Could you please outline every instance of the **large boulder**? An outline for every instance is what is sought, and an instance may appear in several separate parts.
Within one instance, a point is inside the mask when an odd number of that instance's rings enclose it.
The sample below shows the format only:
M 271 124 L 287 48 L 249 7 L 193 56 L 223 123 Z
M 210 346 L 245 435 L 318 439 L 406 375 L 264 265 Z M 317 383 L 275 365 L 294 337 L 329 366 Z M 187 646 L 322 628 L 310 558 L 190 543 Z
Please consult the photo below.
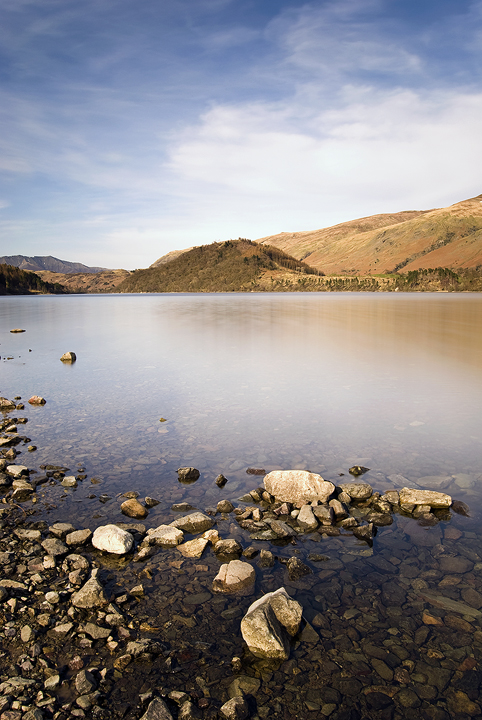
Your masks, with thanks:
M 434 508 L 447 508 L 451 506 L 452 502 L 452 498 L 447 494 L 430 490 L 418 490 L 404 487 L 403 489 L 399 491 L 399 501 L 401 505 L 425 505 Z
M 130 551 L 134 542 L 134 538 L 132 534 L 112 524 L 111 525 L 101 526 L 94 531 L 92 538 L 92 545 L 98 549 L 110 553 L 122 555 Z
M 273 471 L 266 475 L 264 479 L 264 485 L 266 490 L 278 500 L 285 502 L 289 502 L 300 505 L 316 500 L 324 503 L 328 501 L 335 489 L 333 483 L 326 481 L 318 474 L 300 470 L 289 470 L 285 471 Z
M 298 631 L 302 615 L 302 608 L 300 604 L 289 596 L 283 587 L 278 590 L 267 594 L 252 604 L 241 622 L 241 633 L 251 652 L 257 657 L 270 658 L 284 660 L 289 657 L 290 645 L 289 639 L 290 635 L 295 635 Z
M 218 573 L 213 582 L 213 591 L 215 592 L 245 596 L 253 593 L 256 575 L 253 567 L 248 563 L 237 560 L 233 560 L 228 563 L 221 565 Z

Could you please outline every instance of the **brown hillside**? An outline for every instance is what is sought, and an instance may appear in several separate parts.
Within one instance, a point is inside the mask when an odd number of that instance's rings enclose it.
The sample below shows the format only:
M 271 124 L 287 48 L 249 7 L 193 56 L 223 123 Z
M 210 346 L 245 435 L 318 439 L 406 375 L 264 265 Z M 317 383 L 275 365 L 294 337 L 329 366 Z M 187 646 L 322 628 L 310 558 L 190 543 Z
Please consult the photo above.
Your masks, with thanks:
M 393 272 L 399 270 L 405 271 L 431 267 L 472 268 L 482 265 L 482 195 L 445 208 L 426 211 L 411 211 L 367 217 L 320 230 L 281 234 L 259 239 L 260 243 L 273 245 L 323 271 L 328 274 L 368 274 Z
M 130 275 L 129 271 L 120 269 L 114 270 L 107 270 L 100 273 L 81 273 L 71 274 L 57 273 L 49 271 L 40 271 L 35 273 L 45 281 L 52 283 L 59 283 L 65 287 L 71 293 L 106 293 L 115 292 L 118 285 Z

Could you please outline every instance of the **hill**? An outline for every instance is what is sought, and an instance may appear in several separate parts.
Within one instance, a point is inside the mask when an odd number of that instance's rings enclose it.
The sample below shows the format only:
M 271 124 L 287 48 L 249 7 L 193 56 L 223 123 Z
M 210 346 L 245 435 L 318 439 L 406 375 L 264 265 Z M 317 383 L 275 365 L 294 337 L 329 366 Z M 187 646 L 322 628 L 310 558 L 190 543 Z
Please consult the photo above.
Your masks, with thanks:
M 260 239 L 256 242 L 277 247 L 327 274 L 352 275 L 365 275 L 443 267 L 452 269 L 475 268 L 482 266 L 482 194 L 446 208 L 423 211 L 409 211 L 392 214 L 377 215 L 348 222 L 320 230 L 278 234 Z
M 59 294 L 68 292 L 63 286 L 57 283 L 52 283 L 46 282 L 34 273 L 28 271 L 24 271 L 16 267 L 5 264 L 0 264 L 0 295 L 18 295 L 41 294 Z
M 108 293 L 117 291 L 117 286 L 130 275 L 130 271 L 120 269 L 108 270 L 98 273 L 57 273 L 49 271 L 42 271 L 37 273 L 43 280 L 52 283 L 60 283 L 71 293 Z
M 151 268 L 160 266 L 165 264 L 174 260 L 182 254 L 189 251 L 193 249 L 192 246 L 181 250 L 177 250 L 171 251 L 157 259 L 156 261 L 149 266 Z
M 271 289 L 273 282 L 282 280 L 291 284 L 309 276 L 318 277 L 321 273 L 277 248 L 261 245 L 242 238 L 193 248 L 167 263 L 143 270 L 136 270 L 122 283 L 118 286 L 117 291 L 130 293 L 145 292 L 229 292 Z
M 97 273 L 106 270 L 106 268 L 96 267 L 91 267 L 78 263 L 61 260 L 52 256 L 30 256 L 16 255 L 14 256 L 6 256 L 0 257 L 0 264 L 6 264 L 17 267 L 23 270 L 34 272 L 47 271 L 66 274 L 83 272 L 92 273 Z

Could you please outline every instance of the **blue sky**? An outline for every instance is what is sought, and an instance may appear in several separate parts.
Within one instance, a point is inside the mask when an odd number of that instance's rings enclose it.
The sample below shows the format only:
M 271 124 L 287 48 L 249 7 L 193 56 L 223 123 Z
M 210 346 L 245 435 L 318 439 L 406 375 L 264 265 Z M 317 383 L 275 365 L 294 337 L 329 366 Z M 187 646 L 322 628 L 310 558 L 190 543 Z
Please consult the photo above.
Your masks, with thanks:
M 48 255 L 105 267 L 143 268 L 170 250 L 242 236 L 255 239 L 282 231 L 309 230 L 380 212 L 441 207 L 481 193 L 482 139 L 482 1 L 450 0 L 317 0 L 313 2 L 257 0 L 0 0 L 0 254 Z

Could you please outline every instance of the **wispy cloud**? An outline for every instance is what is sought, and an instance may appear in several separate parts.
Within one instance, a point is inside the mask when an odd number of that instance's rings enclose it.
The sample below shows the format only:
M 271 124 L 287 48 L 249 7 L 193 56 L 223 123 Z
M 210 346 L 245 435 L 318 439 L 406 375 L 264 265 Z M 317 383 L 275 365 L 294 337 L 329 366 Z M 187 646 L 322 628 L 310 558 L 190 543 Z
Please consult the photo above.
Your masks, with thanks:
M 386 0 L 318 0 L 303 4 L 281 0 L 275 11 L 229 0 L 175 0 L 137 4 L 130 0 L 88 0 L 81 6 L 73 0 L 0 0 L 0 43 L 3 73 L 0 77 L 0 196 L 7 203 L 2 211 L 2 252 L 50 253 L 93 264 L 143 266 L 173 248 L 241 235 L 254 238 L 280 231 L 313 228 L 372 213 L 447 204 L 478 193 L 482 89 L 477 69 L 481 55 L 482 2 L 428 2 L 435 11 L 419 20 L 404 7 L 399 17 L 392 12 L 399 6 Z

